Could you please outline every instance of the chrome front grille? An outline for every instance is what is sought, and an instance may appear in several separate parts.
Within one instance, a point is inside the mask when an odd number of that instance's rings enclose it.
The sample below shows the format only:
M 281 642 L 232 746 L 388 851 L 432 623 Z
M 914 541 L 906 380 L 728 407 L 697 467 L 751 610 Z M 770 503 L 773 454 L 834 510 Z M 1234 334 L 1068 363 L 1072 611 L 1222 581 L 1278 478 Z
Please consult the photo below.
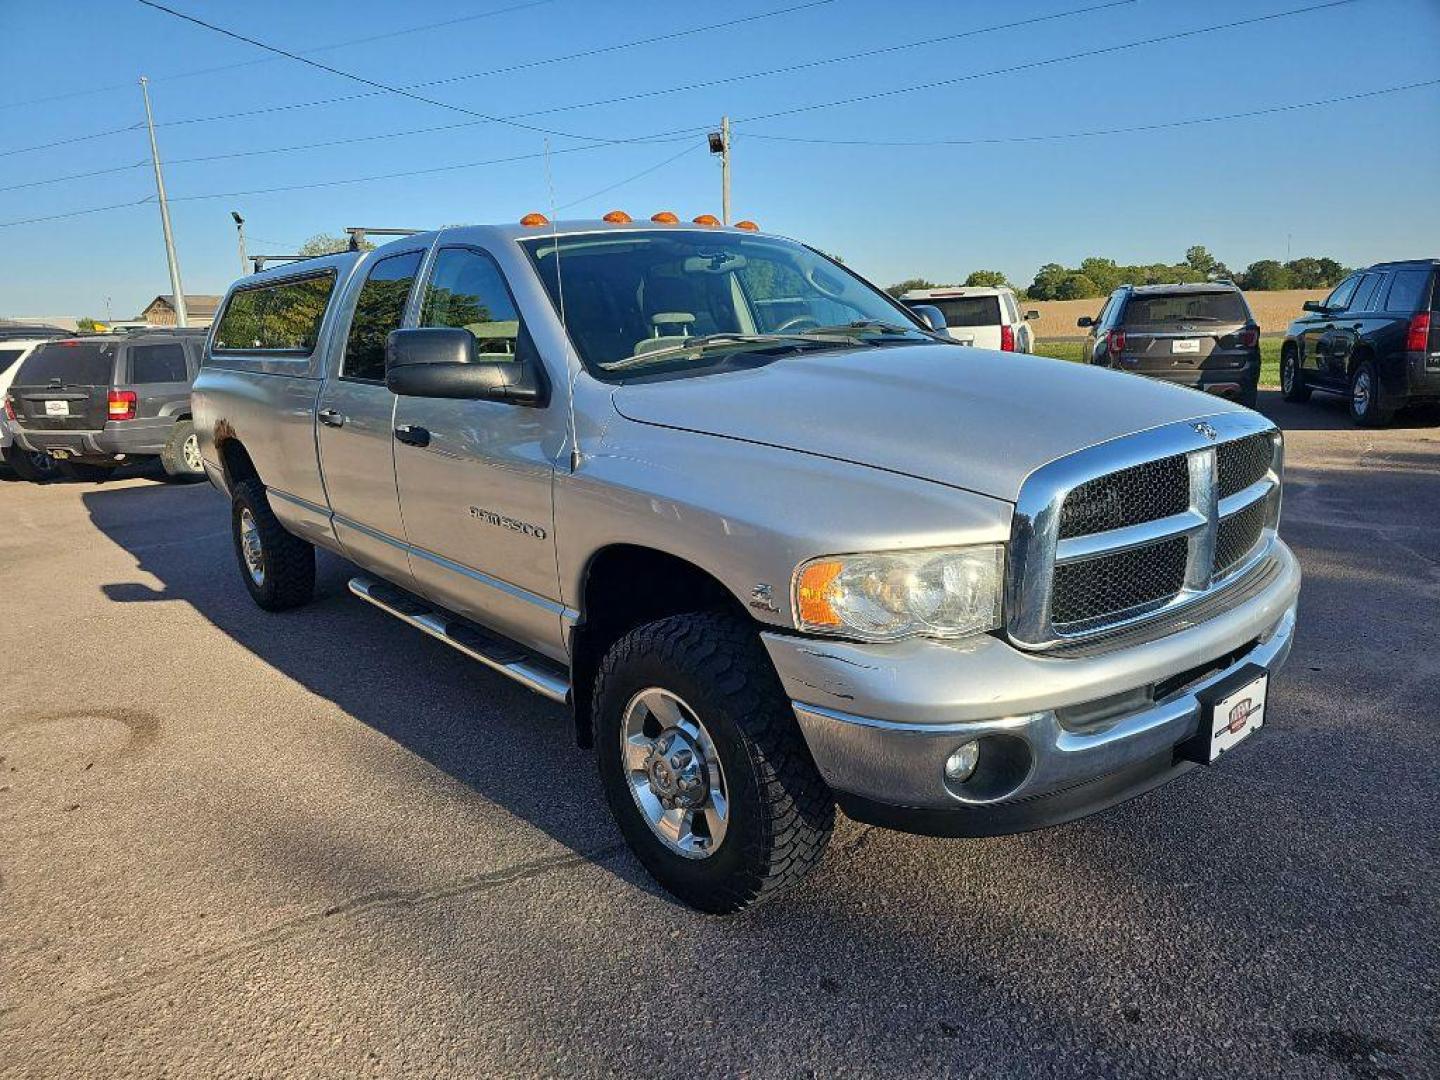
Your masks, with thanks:
M 1279 434 L 1265 418 L 1253 413 L 1225 413 L 1202 421 L 1172 424 L 1100 445 L 1042 467 L 1027 479 L 1017 505 L 1006 600 L 1007 629 L 1013 641 L 1024 647 L 1041 649 L 1086 639 L 1127 627 L 1216 594 L 1261 559 L 1273 540 L 1279 513 L 1283 448 Z

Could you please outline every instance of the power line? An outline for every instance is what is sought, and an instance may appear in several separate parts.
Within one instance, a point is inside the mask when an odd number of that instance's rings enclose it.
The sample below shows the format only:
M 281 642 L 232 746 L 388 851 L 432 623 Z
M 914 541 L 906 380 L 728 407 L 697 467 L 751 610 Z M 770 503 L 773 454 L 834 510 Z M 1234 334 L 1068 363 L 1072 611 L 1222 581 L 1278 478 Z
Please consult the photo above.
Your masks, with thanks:
M 33 187 L 41 186 L 125 171 L 138 168 L 142 168 L 149 163 L 142 161 L 134 163 L 123 165 L 31 181 L 0 187 L 0 193 Z
M 746 138 L 778 142 L 823 145 L 892 147 L 969 146 L 1039 142 L 1135 133 L 1237 120 L 1354 101 L 1440 85 L 1440 78 L 1311 101 L 1294 103 L 1216 115 L 1121 127 L 1025 136 L 954 138 L 925 140 L 836 139 L 747 132 Z
M 0 228 L 41 222 L 45 222 L 75 217 L 112 210 L 139 206 L 154 201 L 155 196 L 148 195 L 140 199 L 132 201 L 82 209 L 62 213 L 8 221 L 0 223 Z
M 383 40 L 387 41 L 396 37 L 478 20 L 538 6 L 554 0 L 530 0 L 501 8 L 431 23 L 399 29 L 303 50 L 307 53 L 322 52 Z M 0 103 L 0 109 L 13 108 L 132 88 L 130 83 L 93 87 L 19 101 Z M 269 58 L 259 58 L 152 78 L 152 83 L 197 77 L 272 62 Z
M 642 170 L 622 180 L 616 182 L 582 197 L 560 205 L 556 209 L 566 209 L 581 204 L 617 189 L 643 177 L 659 170 L 679 159 L 699 149 L 703 144 L 697 143 Z
M 817 103 L 783 109 L 739 119 L 735 123 L 750 123 L 829 108 L 872 101 L 1022 71 L 1030 70 L 1075 60 L 1110 54 L 1128 49 L 1174 41 L 1348 5 L 1357 0 L 1328 0 L 1325 2 L 1249 18 L 1102 47 L 1035 61 L 1009 64 L 1001 68 Z

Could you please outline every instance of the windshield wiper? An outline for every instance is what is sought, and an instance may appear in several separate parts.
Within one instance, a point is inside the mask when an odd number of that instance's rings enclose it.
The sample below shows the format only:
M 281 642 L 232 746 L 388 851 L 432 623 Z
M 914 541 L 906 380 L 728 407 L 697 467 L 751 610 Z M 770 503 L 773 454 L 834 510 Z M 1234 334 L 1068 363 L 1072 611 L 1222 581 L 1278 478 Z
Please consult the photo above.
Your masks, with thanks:
M 811 346 L 818 344 L 814 339 L 798 334 L 777 334 L 773 333 L 751 334 L 735 332 L 721 332 L 712 334 L 687 338 L 679 344 L 661 349 L 652 350 L 613 362 L 601 365 L 606 372 L 615 372 L 645 365 L 656 359 L 691 352 L 700 353 L 719 345 L 785 344 L 795 344 Z
M 812 336 L 826 334 L 840 334 L 854 337 L 867 332 L 882 333 L 892 335 L 906 335 L 923 332 L 917 327 L 908 327 L 873 319 L 862 319 L 847 323 L 828 326 L 819 326 L 803 331 L 803 335 Z

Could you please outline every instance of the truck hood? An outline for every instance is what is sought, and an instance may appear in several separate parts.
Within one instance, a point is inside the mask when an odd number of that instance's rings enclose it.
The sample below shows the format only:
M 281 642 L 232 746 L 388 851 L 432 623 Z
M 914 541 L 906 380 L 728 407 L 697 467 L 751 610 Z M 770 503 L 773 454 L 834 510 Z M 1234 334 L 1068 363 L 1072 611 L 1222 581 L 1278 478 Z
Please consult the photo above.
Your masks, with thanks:
M 614 408 L 631 421 L 763 444 L 891 471 L 1014 502 L 1027 475 L 1042 464 L 1089 446 L 1159 425 L 1240 410 L 1222 399 L 1141 377 L 1042 357 L 944 345 L 919 344 L 809 353 L 746 370 L 622 385 L 613 392 Z

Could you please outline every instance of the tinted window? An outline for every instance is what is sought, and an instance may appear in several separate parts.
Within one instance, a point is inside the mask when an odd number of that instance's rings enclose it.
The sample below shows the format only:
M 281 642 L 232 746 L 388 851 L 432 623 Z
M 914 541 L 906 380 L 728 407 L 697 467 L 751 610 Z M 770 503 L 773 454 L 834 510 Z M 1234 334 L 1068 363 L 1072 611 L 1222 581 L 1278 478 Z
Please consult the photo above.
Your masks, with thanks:
M 1324 306 L 1329 309 L 1342 309 L 1347 306 L 1359 282 L 1360 274 L 1354 274 L 1342 281 L 1325 300 Z
M 324 312 L 335 283 L 335 273 L 327 272 L 301 279 L 243 288 L 233 293 L 220 317 L 215 334 L 214 350 L 227 352 L 276 351 L 307 354 L 313 351 Z
M 1249 321 L 1248 313 L 1239 293 L 1230 291 L 1209 293 L 1197 292 L 1133 295 L 1125 308 L 1124 321 L 1127 326 L 1191 321 L 1232 323 Z
M 23 349 L 0 349 L 0 374 L 9 369 L 11 366 L 25 350 Z
M 150 383 L 189 382 L 184 345 L 176 343 L 139 346 L 133 346 L 130 350 L 131 372 L 131 382 L 137 384 Z
M 978 297 L 936 298 L 921 302 L 930 304 L 940 309 L 945 318 L 947 327 L 969 327 L 997 325 L 1001 323 L 999 298 L 995 296 L 976 296 Z
M 41 345 L 23 362 L 14 380 L 16 385 L 44 385 L 56 381 L 69 385 L 111 386 L 117 345 L 113 342 L 84 342 L 64 341 Z
M 450 248 L 439 251 L 423 300 L 420 327 L 464 328 L 475 338 L 475 353 L 490 359 L 513 359 L 520 330 L 520 320 L 501 272 L 488 256 L 470 249 Z
M 382 259 L 373 266 L 360 292 L 348 334 L 342 368 L 342 378 L 382 382 L 385 376 L 385 345 L 390 332 L 400 328 L 410 290 L 418 270 L 423 252 L 412 252 Z
M 1358 311 L 1364 311 L 1371 310 L 1372 299 L 1376 291 L 1378 285 L 1382 280 L 1384 275 L 1377 273 L 1367 273 L 1361 278 L 1358 286 L 1348 306 L 1349 310 Z
M 1424 305 L 1424 295 L 1429 285 L 1431 272 L 1427 269 L 1397 271 L 1393 273 L 1388 296 L 1384 305 L 1384 310 L 1409 314 L 1421 310 Z

